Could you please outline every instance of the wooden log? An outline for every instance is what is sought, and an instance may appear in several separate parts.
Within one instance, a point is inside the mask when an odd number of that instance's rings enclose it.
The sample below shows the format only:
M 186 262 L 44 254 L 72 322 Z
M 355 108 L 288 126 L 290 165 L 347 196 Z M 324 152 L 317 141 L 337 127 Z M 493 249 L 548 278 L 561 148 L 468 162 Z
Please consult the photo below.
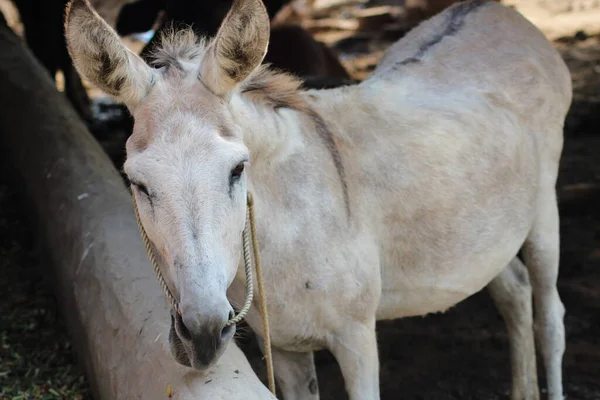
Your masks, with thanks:
M 0 14 L 0 147 L 12 163 L 22 184 L 23 193 L 29 201 L 50 262 L 54 267 L 57 294 L 78 354 L 85 368 L 95 399 L 270 399 L 274 398 L 257 378 L 241 351 L 232 342 L 215 368 L 205 374 L 178 365 L 172 358 L 168 346 L 169 311 L 141 244 L 129 194 L 118 173 L 103 150 L 93 138 L 69 103 L 55 88 L 48 74 L 7 26 Z

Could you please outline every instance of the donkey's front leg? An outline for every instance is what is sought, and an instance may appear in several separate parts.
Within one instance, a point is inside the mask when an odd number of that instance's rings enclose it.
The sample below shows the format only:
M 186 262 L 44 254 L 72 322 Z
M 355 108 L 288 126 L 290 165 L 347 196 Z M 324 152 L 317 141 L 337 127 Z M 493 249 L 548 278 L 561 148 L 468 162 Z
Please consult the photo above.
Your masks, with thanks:
M 274 371 L 278 387 L 281 391 L 284 400 L 319 400 L 319 392 L 315 366 L 313 352 L 308 352 L 304 353 L 284 351 L 273 347 L 272 351 Z M 262 338 L 257 335 L 257 339 L 260 348 L 264 355 L 264 347 Z
M 336 334 L 330 348 L 340 366 L 343 375 L 350 400 L 379 400 L 379 367 L 376 336 L 375 329 L 375 319 L 365 323 L 355 322 L 351 322 L 344 325 Z

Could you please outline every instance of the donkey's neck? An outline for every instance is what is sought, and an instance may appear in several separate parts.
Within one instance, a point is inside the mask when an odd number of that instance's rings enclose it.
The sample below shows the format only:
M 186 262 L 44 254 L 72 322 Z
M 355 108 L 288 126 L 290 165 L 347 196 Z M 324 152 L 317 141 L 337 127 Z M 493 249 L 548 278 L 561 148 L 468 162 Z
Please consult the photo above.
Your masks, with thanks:
M 350 194 L 352 181 L 350 165 L 353 155 L 355 130 L 362 130 L 359 123 L 366 111 L 361 102 L 360 88 L 355 86 L 331 90 L 299 92 L 295 101 L 288 107 L 273 108 L 272 103 L 265 105 L 241 94 L 235 94 L 230 103 L 231 113 L 244 132 L 244 141 L 251 154 L 251 186 L 259 186 L 271 193 L 275 191 L 281 195 L 297 199 L 303 196 L 297 192 L 304 191 L 310 192 L 319 191 L 324 198 L 320 199 L 325 207 L 334 207 L 340 210 L 347 220 L 351 214 Z
M 332 90 L 304 92 L 297 94 L 303 98 L 293 106 L 276 108 L 256 102 L 251 98 L 238 93 L 234 94 L 229 103 L 231 113 L 235 121 L 243 130 L 244 142 L 250 151 L 251 166 L 248 170 L 249 183 L 248 187 L 254 197 L 257 220 L 257 231 L 261 244 L 267 246 L 274 245 L 278 246 L 301 242 L 308 220 L 324 224 L 321 234 L 327 236 L 333 230 L 346 229 L 351 222 L 352 204 L 349 199 L 349 193 L 352 189 L 346 172 L 350 159 L 342 153 L 345 140 L 344 124 L 327 118 L 327 114 L 314 105 L 318 98 L 327 92 L 331 95 Z M 243 304 L 245 290 L 244 265 L 240 264 L 236 278 L 227 293 L 236 304 Z M 259 332 L 261 328 L 259 314 L 251 310 L 247 317 L 248 323 Z M 344 94 L 333 94 L 332 102 L 342 101 Z M 274 273 L 264 270 L 267 275 Z M 269 265 L 268 259 L 264 265 Z

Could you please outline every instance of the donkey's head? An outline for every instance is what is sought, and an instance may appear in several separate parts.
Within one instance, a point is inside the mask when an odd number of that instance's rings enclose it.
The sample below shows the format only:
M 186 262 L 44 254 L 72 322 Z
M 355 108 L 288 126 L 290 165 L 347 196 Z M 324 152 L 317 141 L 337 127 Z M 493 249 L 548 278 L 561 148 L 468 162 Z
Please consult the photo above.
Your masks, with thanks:
M 235 327 L 225 326 L 233 311 L 225 294 L 236 273 L 242 252 L 242 233 L 245 225 L 246 179 L 244 168 L 249 159 L 249 153 L 243 142 L 241 129 L 233 120 L 228 104 L 232 92 L 261 64 L 267 48 L 269 35 L 269 19 L 261 0 L 236 0 L 214 40 L 207 42 L 196 39 L 191 32 L 181 32 L 166 38 L 155 56 L 161 67 L 153 69 L 125 47 L 117 35 L 92 9 L 87 0 L 73 0 L 67 13 L 66 28 L 69 51 L 79 72 L 91 82 L 127 105 L 135 119 L 134 130 L 126 145 L 127 159 L 124 169 L 132 184 L 142 223 L 163 265 L 167 266 L 166 278 L 180 303 L 181 316 L 173 314 L 170 338 L 172 352 L 180 363 L 199 369 L 206 368 L 216 361 L 234 334 Z

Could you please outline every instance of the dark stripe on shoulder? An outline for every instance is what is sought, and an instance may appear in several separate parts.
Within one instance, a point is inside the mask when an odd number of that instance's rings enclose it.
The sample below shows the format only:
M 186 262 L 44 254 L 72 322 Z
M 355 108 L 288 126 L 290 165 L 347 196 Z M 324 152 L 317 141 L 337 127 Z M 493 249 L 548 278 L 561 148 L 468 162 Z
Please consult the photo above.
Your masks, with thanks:
M 316 111 L 311 108 L 309 108 L 305 111 L 311 119 L 315 125 L 317 133 L 324 143 L 330 153 L 339 176 L 342 188 L 347 217 L 349 218 L 351 214 L 347 181 L 345 171 L 339 150 L 336 144 L 332 133 L 324 120 Z

